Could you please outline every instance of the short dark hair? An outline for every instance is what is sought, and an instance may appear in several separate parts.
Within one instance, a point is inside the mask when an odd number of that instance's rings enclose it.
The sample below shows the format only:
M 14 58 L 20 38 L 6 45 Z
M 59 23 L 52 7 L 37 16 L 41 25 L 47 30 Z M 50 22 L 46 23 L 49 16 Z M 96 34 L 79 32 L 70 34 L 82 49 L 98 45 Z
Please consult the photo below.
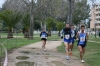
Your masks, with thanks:
M 73 26 L 75 25 L 70 25 Z
M 85 27 L 84 25 L 81 25 L 81 29 L 82 27 L 86 28 Z
M 70 23 L 65 23 L 68 24 Z

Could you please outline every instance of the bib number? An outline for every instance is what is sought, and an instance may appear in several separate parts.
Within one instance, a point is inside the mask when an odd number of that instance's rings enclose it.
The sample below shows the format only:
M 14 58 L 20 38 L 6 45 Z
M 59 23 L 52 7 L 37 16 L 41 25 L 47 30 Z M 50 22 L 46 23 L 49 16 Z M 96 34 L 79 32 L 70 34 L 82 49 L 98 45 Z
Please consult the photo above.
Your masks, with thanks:
M 85 41 L 85 37 L 81 37 L 80 40 L 80 42 L 84 42 Z
M 65 38 L 68 39 L 69 39 L 69 35 L 65 35 Z
M 46 38 L 45 35 L 42 35 L 42 38 Z

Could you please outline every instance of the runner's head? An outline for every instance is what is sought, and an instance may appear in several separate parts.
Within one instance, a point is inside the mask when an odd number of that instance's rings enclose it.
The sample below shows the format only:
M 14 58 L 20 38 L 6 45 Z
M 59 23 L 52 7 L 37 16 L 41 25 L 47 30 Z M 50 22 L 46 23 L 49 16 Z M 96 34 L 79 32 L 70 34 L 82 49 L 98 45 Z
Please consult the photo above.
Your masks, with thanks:
M 85 27 L 83 24 L 81 27 L 81 32 L 84 33 Z
M 71 24 L 71 29 L 74 30 L 74 26 L 72 25 Z
M 67 22 L 66 27 L 67 28 L 69 28 L 69 24 Z
M 43 27 L 42 32 L 45 32 L 45 29 Z

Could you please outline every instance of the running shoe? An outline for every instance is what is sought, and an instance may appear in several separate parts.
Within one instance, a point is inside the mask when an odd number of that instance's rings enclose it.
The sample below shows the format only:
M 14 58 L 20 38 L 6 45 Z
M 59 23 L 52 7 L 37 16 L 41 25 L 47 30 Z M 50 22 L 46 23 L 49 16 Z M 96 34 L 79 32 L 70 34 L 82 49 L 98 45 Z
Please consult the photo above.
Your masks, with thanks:
M 84 63 L 84 60 L 80 61 L 83 63 Z
M 43 50 L 46 51 L 46 49 Z
M 70 57 L 66 56 L 66 60 L 69 60 L 69 58 Z

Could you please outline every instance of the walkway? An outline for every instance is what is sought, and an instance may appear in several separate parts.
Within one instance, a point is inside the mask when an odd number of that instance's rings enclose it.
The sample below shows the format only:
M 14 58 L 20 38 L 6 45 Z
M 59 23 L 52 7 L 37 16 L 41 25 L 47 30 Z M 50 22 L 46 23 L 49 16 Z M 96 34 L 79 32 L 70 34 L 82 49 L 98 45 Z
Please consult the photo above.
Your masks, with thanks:
M 41 48 L 42 43 L 40 42 L 35 43 L 30 45 L 25 46 L 15 50 L 13 50 L 13 52 L 8 55 L 9 60 L 8 65 L 9 66 L 85 66 L 85 64 L 80 62 L 81 61 L 77 58 L 73 56 L 70 57 L 70 60 L 66 60 L 65 57 L 67 55 L 57 52 L 56 47 L 60 45 L 61 45 L 61 41 L 47 41 L 47 46 L 46 44 L 47 51 L 46 52 L 42 50 L 44 49 Z

